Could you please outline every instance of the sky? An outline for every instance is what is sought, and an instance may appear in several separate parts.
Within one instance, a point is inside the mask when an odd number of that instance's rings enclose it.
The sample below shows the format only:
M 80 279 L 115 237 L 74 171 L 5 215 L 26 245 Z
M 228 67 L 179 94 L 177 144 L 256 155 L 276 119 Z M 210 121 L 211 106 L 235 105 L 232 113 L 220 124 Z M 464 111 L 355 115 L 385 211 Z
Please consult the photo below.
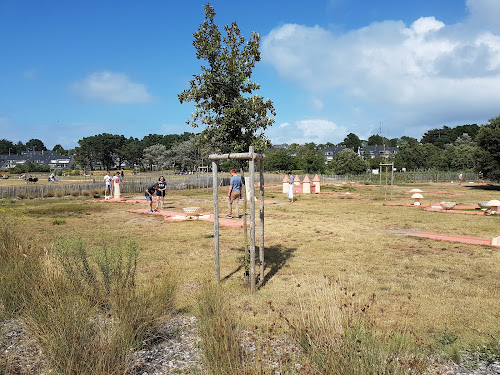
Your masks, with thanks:
M 351 131 L 364 140 L 375 133 L 393 139 L 404 135 L 420 139 L 428 129 L 469 124 L 485 124 L 500 113 L 500 0 L 288 0 L 212 0 L 216 14 L 215 21 L 221 28 L 235 20 L 246 38 L 255 30 L 261 37 L 261 58 L 251 78 L 262 86 L 256 93 L 273 101 L 276 111 L 275 124 L 265 132 L 273 143 L 340 143 Z M 204 19 L 203 1 L 59 0 L 6 0 L 0 2 L 0 139 L 25 142 L 33 138 L 41 139 L 49 149 L 59 143 L 65 148 L 74 148 L 83 137 L 104 133 L 118 134 L 140 138 L 150 134 L 176 134 L 201 131 L 185 125 L 193 110 L 192 103 L 180 104 L 177 95 L 188 88 L 188 82 L 204 62 L 196 59 L 192 35 Z

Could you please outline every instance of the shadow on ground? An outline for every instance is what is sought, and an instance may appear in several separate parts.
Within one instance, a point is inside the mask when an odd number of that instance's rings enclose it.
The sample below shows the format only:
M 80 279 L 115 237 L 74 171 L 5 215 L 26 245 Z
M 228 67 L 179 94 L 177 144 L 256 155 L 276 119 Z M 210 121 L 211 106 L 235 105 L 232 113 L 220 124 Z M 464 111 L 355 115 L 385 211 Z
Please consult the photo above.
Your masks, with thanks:
M 465 187 L 472 189 L 481 190 L 496 191 L 500 191 L 500 185 L 488 184 L 486 185 L 482 185 L 472 186 L 470 185 Z
M 267 247 L 266 246 L 264 255 L 265 267 L 265 273 L 262 282 L 259 279 L 258 269 L 259 255 L 259 248 L 256 246 L 256 273 L 258 289 L 260 289 L 267 284 L 269 280 L 279 272 L 293 255 L 297 248 L 286 248 L 280 245 L 277 246 Z M 243 276 L 248 284 L 248 271 L 245 267 L 248 258 L 243 255 L 238 259 L 241 263 L 236 269 L 224 277 L 222 281 L 228 280 L 241 270 L 243 270 Z M 239 251 L 244 254 L 245 252 L 245 248 L 240 248 Z

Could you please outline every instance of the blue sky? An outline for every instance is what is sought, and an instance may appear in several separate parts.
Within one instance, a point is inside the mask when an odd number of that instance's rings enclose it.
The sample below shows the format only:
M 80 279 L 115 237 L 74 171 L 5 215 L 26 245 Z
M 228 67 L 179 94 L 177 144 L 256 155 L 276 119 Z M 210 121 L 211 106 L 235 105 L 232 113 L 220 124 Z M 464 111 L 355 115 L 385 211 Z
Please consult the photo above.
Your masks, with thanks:
M 236 20 L 246 38 L 253 31 L 260 33 L 262 60 L 254 71 L 253 79 L 263 86 L 258 93 L 274 102 L 277 113 L 275 124 L 266 133 L 274 143 L 341 142 L 350 131 L 365 139 L 382 129 L 382 135 L 391 138 L 409 135 L 419 139 L 427 129 L 473 123 L 484 124 L 490 118 L 500 115 L 500 23 L 497 18 L 500 13 L 500 0 L 314 0 L 310 1 L 254 0 L 211 1 L 217 14 L 215 21 L 221 26 Z M 203 5 L 207 1 L 93 1 L 17 0 L 0 2 L 0 137 L 16 142 L 38 137 L 50 148 L 59 143 L 66 148 L 74 148 L 80 138 L 105 132 L 141 138 L 150 133 L 169 134 L 195 130 L 184 124 L 192 112 L 192 104 L 179 104 L 177 94 L 187 88 L 191 76 L 200 72 L 201 62 L 196 59 L 191 36 L 204 18 Z

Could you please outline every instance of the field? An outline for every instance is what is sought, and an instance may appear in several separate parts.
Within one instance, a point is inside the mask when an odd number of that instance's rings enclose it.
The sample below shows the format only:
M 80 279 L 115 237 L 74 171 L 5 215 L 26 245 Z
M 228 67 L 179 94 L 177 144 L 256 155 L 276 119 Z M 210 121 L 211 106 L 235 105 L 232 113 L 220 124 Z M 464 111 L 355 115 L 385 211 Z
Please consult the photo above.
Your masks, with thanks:
M 281 192 L 281 185 L 266 186 L 266 199 L 277 203 L 265 205 L 265 278 L 255 295 L 250 295 L 242 264 L 245 253 L 243 230 L 221 227 L 221 274 L 224 296 L 242 329 L 265 335 L 272 329 L 286 336 L 291 325 L 303 319 L 305 302 L 318 297 L 318 289 L 331 282 L 360 306 L 366 306 L 378 330 L 393 331 L 403 329 L 414 337 L 419 346 L 428 348 L 434 353 L 449 353 L 500 338 L 500 248 L 470 245 L 404 236 L 397 234 L 405 231 L 442 233 L 491 239 L 500 235 L 500 216 L 483 216 L 448 214 L 425 211 L 421 208 L 384 206 L 384 193 L 380 197 L 378 187 L 323 185 L 320 195 L 298 195 L 291 204 Z M 50 253 L 55 240 L 64 237 L 82 236 L 91 246 L 104 242 L 117 243 L 132 239 L 139 247 L 137 278 L 143 283 L 152 282 L 163 271 L 175 268 L 179 284 L 175 305 L 176 314 L 190 316 L 198 314 L 197 299 L 202 286 L 214 278 L 213 223 L 198 221 L 166 223 L 161 217 L 128 213 L 125 209 L 145 207 L 140 203 L 94 203 L 90 197 L 39 200 L 3 200 L 0 204 L 2 215 L 17 217 L 16 222 L 23 232 L 23 238 Z M 423 203 L 454 200 L 460 205 L 474 205 L 478 202 L 499 198 L 500 190 L 477 185 L 471 187 L 437 183 L 394 187 L 392 202 L 412 203 L 408 191 L 416 187 L 433 193 L 424 193 Z M 182 207 L 199 206 L 207 213 L 213 212 L 212 190 L 208 189 L 169 191 L 165 202 L 167 210 L 182 212 Z M 225 213 L 225 202 L 220 202 L 221 213 Z

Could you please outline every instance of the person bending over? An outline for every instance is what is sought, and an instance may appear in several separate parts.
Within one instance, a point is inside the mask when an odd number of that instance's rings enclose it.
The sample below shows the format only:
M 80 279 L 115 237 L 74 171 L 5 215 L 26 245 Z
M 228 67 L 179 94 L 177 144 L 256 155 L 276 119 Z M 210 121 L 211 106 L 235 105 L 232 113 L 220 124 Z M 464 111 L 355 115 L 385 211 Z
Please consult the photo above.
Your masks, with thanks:
M 150 210 L 147 212 L 151 213 L 154 212 L 153 209 L 152 204 L 153 206 L 153 197 L 155 193 L 155 192 L 158 188 L 158 184 L 154 184 L 153 186 L 148 187 L 145 193 L 146 200 L 149 202 Z M 157 211 L 156 209 L 155 211 Z

